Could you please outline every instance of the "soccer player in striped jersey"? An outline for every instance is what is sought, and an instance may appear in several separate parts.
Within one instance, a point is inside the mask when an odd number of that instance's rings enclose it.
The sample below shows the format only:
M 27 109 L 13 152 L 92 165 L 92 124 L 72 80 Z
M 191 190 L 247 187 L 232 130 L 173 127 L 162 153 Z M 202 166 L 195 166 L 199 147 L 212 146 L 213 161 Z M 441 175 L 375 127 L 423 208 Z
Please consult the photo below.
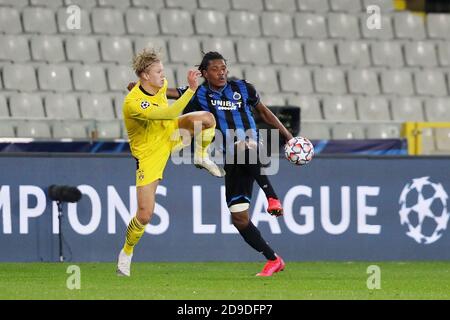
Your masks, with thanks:
M 217 52 L 208 52 L 204 56 L 199 68 L 205 81 L 196 91 L 195 95 L 190 101 L 184 112 L 207 111 L 213 114 L 216 121 L 217 128 L 222 132 L 224 139 L 224 152 L 245 153 L 245 158 L 249 159 L 250 150 L 258 147 L 257 129 L 252 109 L 256 110 L 264 122 L 278 129 L 285 140 L 289 141 L 293 136 L 270 110 L 262 103 L 254 86 L 244 80 L 227 80 L 227 64 L 223 56 Z M 281 257 L 277 256 L 274 251 L 263 238 L 259 230 L 253 224 L 249 218 L 249 209 L 253 185 L 255 180 L 265 193 L 268 200 L 268 213 L 277 216 L 281 215 L 283 210 L 280 202 L 267 176 L 262 173 L 262 167 L 259 160 L 255 163 L 239 163 L 235 156 L 233 163 L 225 163 L 225 183 L 227 204 L 232 215 L 232 222 L 246 242 L 253 248 L 264 255 L 268 261 L 261 272 L 256 276 L 269 276 L 284 269 L 285 264 Z M 187 87 L 174 89 L 168 88 L 167 93 L 168 98 L 177 99 L 186 92 Z M 226 129 L 233 129 L 237 133 L 230 137 Z M 250 132 L 250 137 L 246 137 L 244 132 Z
M 131 153 L 136 160 L 136 183 L 138 208 L 136 214 L 128 224 L 124 247 L 119 253 L 117 269 L 117 275 L 130 276 L 130 266 L 134 248 L 140 239 L 153 214 L 155 203 L 155 193 L 159 182 L 163 177 L 163 173 L 170 154 L 175 149 L 183 145 L 182 135 L 179 129 L 184 129 L 192 135 L 194 131 L 194 123 L 202 123 L 201 139 L 196 139 L 201 156 L 198 164 L 217 177 L 223 177 L 224 171 L 208 158 L 206 150 L 214 137 L 215 131 L 215 120 L 209 112 L 197 112 L 179 116 L 196 91 L 200 74 L 199 70 L 189 70 L 187 78 L 189 86 L 176 102 L 169 106 L 166 95 L 167 83 L 164 74 L 164 68 L 158 53 L 153 50 L 143 50 L 133 59 L 133 68 L 139 80 L 126 97 L 123 106 L 123 116 L 130 142 Z

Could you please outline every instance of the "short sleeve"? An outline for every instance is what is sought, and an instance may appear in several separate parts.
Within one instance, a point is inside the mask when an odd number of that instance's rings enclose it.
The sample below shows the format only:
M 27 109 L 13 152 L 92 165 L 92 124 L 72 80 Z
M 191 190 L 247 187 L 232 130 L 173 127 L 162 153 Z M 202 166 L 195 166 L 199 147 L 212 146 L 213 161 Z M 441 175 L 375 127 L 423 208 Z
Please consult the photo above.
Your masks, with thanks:
M 254 86 L 250 83 L 246 81 L 245 80 L 246 89 L 247 87 L 248 97 L 247 104 L 252 107 L 256 107 L 256 105 L 260 102 L 260 98 L 259 94 L 256 90 Z

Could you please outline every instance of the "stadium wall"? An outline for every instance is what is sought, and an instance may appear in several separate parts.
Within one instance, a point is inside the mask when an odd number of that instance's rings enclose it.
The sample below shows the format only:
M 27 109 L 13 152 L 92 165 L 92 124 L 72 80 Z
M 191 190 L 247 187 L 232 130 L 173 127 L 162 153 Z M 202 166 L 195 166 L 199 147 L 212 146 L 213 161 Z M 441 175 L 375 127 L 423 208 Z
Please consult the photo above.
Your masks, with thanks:
M 450 190 L 450 157 L 318 157 L 305 167 L 296 167 L 283 160 L 279 162 L 279 173 L 270 177 L 285 207 L 285 215 L 277 219 L 264 212 L 266 204 L 264 194 L 255 186 L 251 211 L 252 219 L 275 250 L 287 260 L 307 261 L 318 260 L 450 260 L 450 232 L 447 228 L 449 216 L 448 207 L 448 194 Z M 136 208 L 134 180 L 135 161 L 130 156 L 29 154 L 0 156 L 0 261 L 59 261 L 57 206 L 46 197 L 49 184 L 77 185 L 84 195 L 80 202 L 63 206 L 62 233 L 64 237 L 64 256 L 69 261 L 115 261 L 124 239 L 127 223 Z M 230 216 L 225 205 L 223 180 L 212 177 L 191 165 L 176 165 L 169 161 L 164 178 L 157 191 L 157 203 L 153 220 L 135 251 L 134 261 L 256 261 L 264 258 L 245 244 L 230 222 Z

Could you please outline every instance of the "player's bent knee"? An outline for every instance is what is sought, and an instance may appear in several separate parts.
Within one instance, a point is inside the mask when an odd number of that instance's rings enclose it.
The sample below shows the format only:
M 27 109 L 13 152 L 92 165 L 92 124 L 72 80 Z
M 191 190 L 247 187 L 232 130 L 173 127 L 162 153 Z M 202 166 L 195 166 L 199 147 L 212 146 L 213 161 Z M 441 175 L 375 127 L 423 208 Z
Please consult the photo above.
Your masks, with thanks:
M 203 113 L 202 111 L 202 115 L 201 117 L 204 128 L 210 128 L 215 126 L 216 124 L 216 122 L 214 116 L 209 112 L 204 111 Z
M 143 225 L 147 225 L 150 221 L 153 213 L 149 210 L 140 208 L 138 211 L 137 218 L 139 222 Z

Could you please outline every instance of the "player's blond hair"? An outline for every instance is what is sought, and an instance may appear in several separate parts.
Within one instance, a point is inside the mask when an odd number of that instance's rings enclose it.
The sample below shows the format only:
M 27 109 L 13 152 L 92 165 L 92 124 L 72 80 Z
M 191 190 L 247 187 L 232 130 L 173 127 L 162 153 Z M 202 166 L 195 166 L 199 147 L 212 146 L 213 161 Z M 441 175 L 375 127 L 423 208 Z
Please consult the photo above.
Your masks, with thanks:
M 134 57 L 132 61 L 132 67 L 138 77 L 139 77 L 142 72 L 153 63 L 161 61 L 161 57 L 160 50 L 151 49 L 145 48 L 135 56 Z

